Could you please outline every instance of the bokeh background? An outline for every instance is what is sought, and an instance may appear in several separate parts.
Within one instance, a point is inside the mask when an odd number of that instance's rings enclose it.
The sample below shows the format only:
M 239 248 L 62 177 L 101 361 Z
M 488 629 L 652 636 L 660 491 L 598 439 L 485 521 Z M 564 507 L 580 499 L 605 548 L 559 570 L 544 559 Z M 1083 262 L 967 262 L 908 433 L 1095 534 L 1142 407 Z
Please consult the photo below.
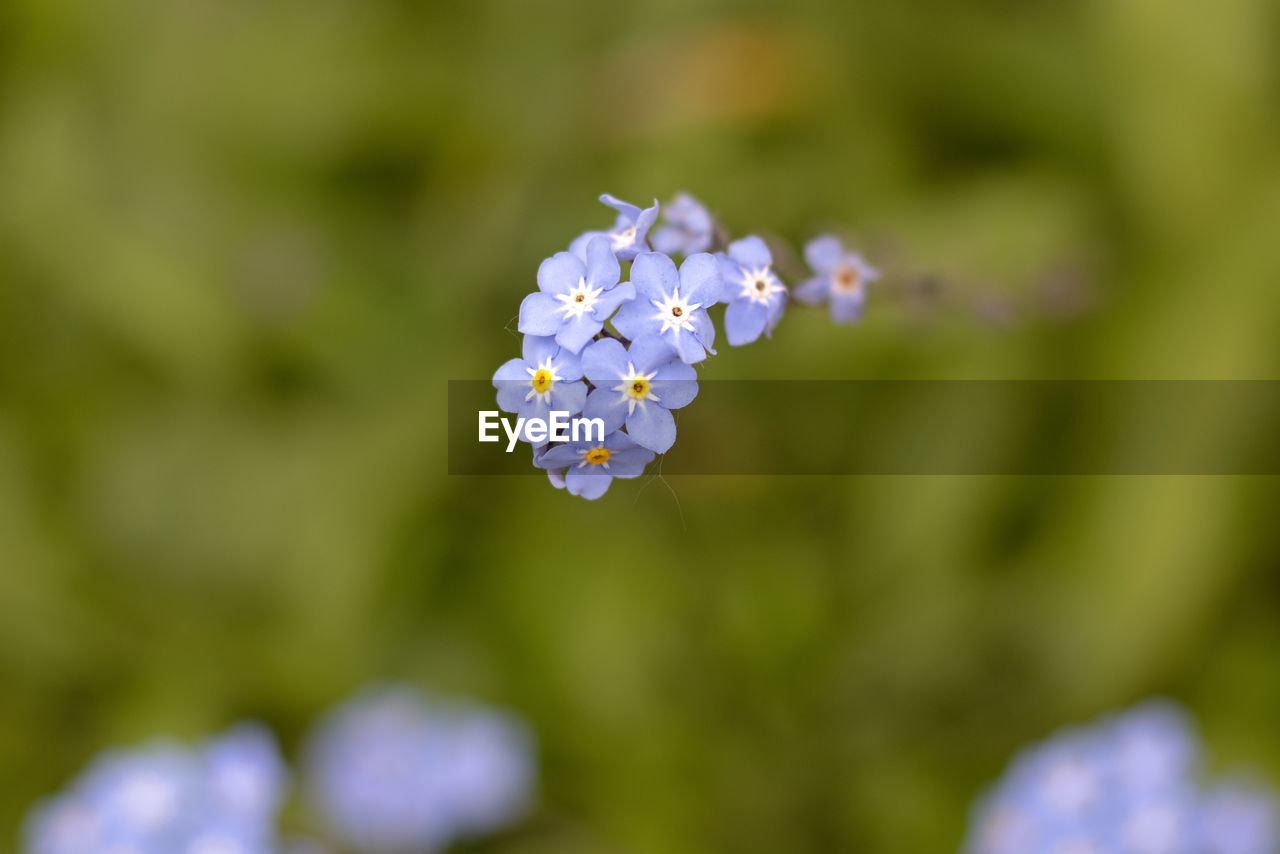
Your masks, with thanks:
M 1271 1 L 793 0 L 783 3 L 268 0 L 10 0 L 0 5 L 0 819 L 6 852 L 23 811 L 110 744 L 211 733 L 242 717 L 270 722 L 291 749 L 324 707 L 370 680 L 398 678 L 519 709 L 542 738 L 542 806 L 524 826 L 476 847 L 493 852 L 950 852 L 961 840 L 969 801 L 1024 741 L 1154 693 L 1186 701 L 1222 763 L 1245 761 L 1280 776 L 1280 486 L 1274 478 L 692 477 L 617 484 L 602 501 L 582 503 L 534 478 L 449 477 L 443 452 L 447 380 L 484 378 L 519 349 L 512 319 L 541 259 L 612 216 L 593 200 L 603 190 L 637 201 L 692 190 L 736 233 L 762 232 L 796 246 L 821 227 L 847 227 L 888 276 L 860 327 L 833 327 L 821 312 L 791 311 L 772 340 L 713 359 L 705 377 L 1278 379 L 1280 329 L 1280 4 Z M 1230 416 L 1209 412 L 1201 422 L 1150 428 L 1234 435 Z

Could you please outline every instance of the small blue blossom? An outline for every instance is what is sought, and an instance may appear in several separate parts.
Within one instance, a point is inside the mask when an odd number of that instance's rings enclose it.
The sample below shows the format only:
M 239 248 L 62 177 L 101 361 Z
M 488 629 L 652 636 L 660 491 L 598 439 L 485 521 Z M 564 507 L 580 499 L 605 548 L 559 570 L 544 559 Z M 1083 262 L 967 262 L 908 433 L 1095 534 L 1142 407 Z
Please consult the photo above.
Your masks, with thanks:
M 619 283 L 620 267 L 608 236 L 595 236 L 587 243 L 582 259 L 570 252 L 561 252 L 543 261 L 537 273 L 538 291 L 527 296 L 520 306 L 518 330 L 526 335 L 553 336 L 558 344 L 570 352 L 577 353 L 596 335 L 621 303 L 636 296 L 632 283 Z
M 491 831 L 518 819 L 532 800 L 535 775 L 534 744 L 528 729 L 512 716 L 478 705 L 430 700 L 409 687 L 393 687 L 360 694 L 326 716 L 309 739 L 306 751 L 307 790 L 315 809 L 336 839 L 357 851 L 373 854 L 418 854 L 443 847 L 455 840 Z
M 781 317 L 787 297 L 786 288 L 772 271 L 772 255 L 763 240 L 754 235 L 730 243 L 727 254 L 717 255 L 725 284 L 720 301 L 728 303 L 724 321 L 726 336 L 731 346 L 739 346 L 755 342 L 762 333 L 768 335 Z
M 654 250 L 667 255 L 681 254 L 690 255 L 707 251 L 713 240 L 714 222 L 710 213 L 697 199 L 686 193 L 680 193 L 662 209 L 663 224 L 654 230 L 651 240 Z
M 631 270 L 631 279 L 636 288 L 637 298 L 623 305 L 612 322 L 621 334 L 633 341 L 647 335 L 658 335 L 685 363 L 694 364 L 713 354 L 714 328 L 706 309 L 718 300 L 725 285 L 714 257 L 706 253 L 691 255 L 677 268 L 671 257 L 658 253 L 646 253 L 636 257 Z
M 277 813 L 287 785 L 285 769 L 272 736 L 261 728 L 245 725 L 197 749 L 173 743 L 159 742 L 139 749 L 110 751 L 95 761 L 64 792 L 36 806 L 26 820 L 23 852 L 34 854 L 273 854 Z
M 1201 810 L 1200 827 L 1203 854 L 1276 854 L 1280 849 L 1280 805 L 1274 792 L 1259 782 L 1245 778 L 1237 778 L 1220 782 L 1207 793 Z
M 679 360 L 667 344 L 654 334 L 635 339 L 627 350 L 615 339 L 598 340 L 583 351 L 582 360 L 584 374 L 595 387 L 589 394 L 583 410 L 583 417 L 603 419 L 606 434 L 625 426 L 629 437 L 642 447 L 660 454 L 668 451 L 676 439 L 676 425 L 670 410 L 680 408 L 691 402 L 697 393 L 696 372 L 691 366 Z
M 645 238 L 659 215 L 659 202 L 655 199 L 652 207 L 643 210 L 637 206 L 620 200 L 609 194 L 602 194 L 598 199 L 618 212 L 614 228 L 607 232 L 589 231 L 581 235 L 571 243 L 569 251 L 580 258 L 586 259 L 589 244 L 593 238 L 603 235 L 609 238 L 611 247 L 619 260 L 631 260 L 649 248 Z
M 520 418 L 547 418 L 552 410 L 580 413 L 585 402 L 587 391 L 586 385 L 581 381 L 582 373 L 580 357 L 557 344 L 552 337 L 525 336 L 522 347 L 524 358 L 512 359 L 500 366 L 493 376 L 493 384 L 497 390 L 497 403 L 504 411 L 516 413 Z
M 571 494 L 588 499 L 598 498 L 606 492 L 613 478 L 628 479 L 638 477 L 648 463 L 654 459 L 654 453 L 638 444 L 624 432 L 617 431 L 605 436 L 604 442 L 570 442 L 550 447 L 537 462 L 544 469 L 564 471 L 565 486 Z
M 813 304 L 828 303 L 831 317 L 836 323 L 853 323 L 861 317 L 867 284 L 879 279 L 879 272 L 865 261 L 858 253 L 846 250 L 839 238 L 829 235 L 822 235 L 811 240 L 805 247 L 805 257 L 809 266 L 817 275 L 798 285 L 793 293 L 798 301 Z

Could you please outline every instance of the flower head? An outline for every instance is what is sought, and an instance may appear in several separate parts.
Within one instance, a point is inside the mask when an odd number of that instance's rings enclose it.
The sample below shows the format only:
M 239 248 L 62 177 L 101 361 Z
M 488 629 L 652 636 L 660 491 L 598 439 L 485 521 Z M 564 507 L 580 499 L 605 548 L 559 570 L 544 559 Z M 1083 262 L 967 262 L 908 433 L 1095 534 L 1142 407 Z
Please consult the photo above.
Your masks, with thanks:
M 654 459 L 654 453 L 638 444 L 624 432 L 616 431 L 607 435 L 603 442 L 573 442 L 550 446 L 536 464 L 544 469 L 564 471 L 564 484 L 571 494 L 594 500 L 604 494 L 615 477 L 626 479 L 638 477 L 648 463 Z
M 309 797 L 334 836 L 345 845 L 368 854 L 417 854 L 442 847 L 457 839 L 492 830 L 515 820 L 526 808 L 532 796 L 535 772 L 532 738 L 523 724 L 509 715 L 482 706 L 430 700 L 411 688 L 387 688 L 359 695 L 327 715 L 309 739 L 306 751 L 306 780 Z
M 772 255 L 760 237 L 750 236 L 731 243 L 727 252 L 717 255 L 725 284 L 720 301 L 728 303 L 724 320 L 726 336 L 731 346 L 739 346 L 756 341 L 762 333 L 768 335 L 781 317 L 785 304 L 787 291 L 772 270 Z
M 850 323 L 860 319 L 865 298 L 865 286 L 879 278 L 879 272 L 867 263 L 858 253 L 846 250 L 839 238 L 829 235 L 822 235 L 810 241 L 805 248 L 806 261 L 817 275 L 796 286 L 795 295 L 799 301 L 815 304 L 827 301 L 833 322 Z
M 677 254 L 690 255 L 705 251 L 710 247 L 713 237 L 714 221 L 707 209 L 697 199 L 686 193 L 680 193 L 662 209 L 663 224 L 654 230 L 651 240 L 654 250 L 667 255 Z
M 618 340 L 606 339 L 593 343 L 583 352 L 583 371 L 595 389 L 589 393 L 583 412 L 583 417 L 603 419 L 605 432 L 611 432 L 625 425 L 629 436 L 639 445 L 657 453 L 664 453 L 673 445 L 676 435 L 675 421 L 670 411 L 687 405 L 697 394 L 696 372 L 691 366 L 681 361 L 659 337 L 651 334 L 638 338 L 626 350 Z
M 520 306 L 518 330 L 526 335 L 553 336 L 558 344 L 573 353 L 578 353 L 602 328 L 603 324 L 622 302 L 634 298 L 635 290 L 631 283 L 619 283 L 620 268 L 609 237 L 596 235 L 586 244 L 582 257 L 569 252 L 561 252 L 543 261 L 537 273 L 538 291 L 527 296 Z
M 1220 782 L 1208 792 L 1201 810 L 1200 827 L 1203 854 L 1273 854 L 1280 849 L 1280 805 L 1274 792 L 1259 782 L 1246 778 L 1236 778 Z
M 552 410 L 568 411 L 571 415 L 581 412 L 587 393 L 586 385 L 581 382 L 582 373 L 580 357 L 556 344 L 554 338 L 530 335 L 523 338 L 523 358 L 512 359 L 500 366 L 493 377 L 499 407 L 522 418 L 547 418 Z
M 593 238 L 603 235 L 609 239 L 611 247 L 619 260 L 630 260 L 649 249 L 645 238 L 659 215 L 659 202 L 655 199 L 651 207 L 644 209 L 616 198 L 609 194 L 602 194 L 598 200 L 617 211 L 614 228 L 606 232 L 588 231 L 576 238 L 570 245 L 570 252 L 585 260 L 588 247 Z
M 678 269 L 670 257 L 659 253 L 645 253 L 636 258 L 631 270 L 631 279 L 636 288 L 637 299 L 623 305 L 613 320 L 614 326 L 625 336 L 634 341 L 646 335 L 655 334 L 686 363 L 693 364 L 705 359 L 714 341 L 714 329 L 706 309 L 717 301 L 723 289 L 723 281 L 714 258 L 704 252 L 687 257 Z

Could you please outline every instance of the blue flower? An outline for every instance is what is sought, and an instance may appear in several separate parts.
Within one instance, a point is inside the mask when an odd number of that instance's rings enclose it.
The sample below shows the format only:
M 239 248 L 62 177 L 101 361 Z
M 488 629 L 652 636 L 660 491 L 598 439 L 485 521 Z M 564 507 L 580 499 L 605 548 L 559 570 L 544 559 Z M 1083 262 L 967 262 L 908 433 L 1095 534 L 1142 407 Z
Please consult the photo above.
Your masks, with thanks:
M 305 765 L 308 795 L 335 838 L 345 845 L 368 854 L 415 854 L 445 846 L 454 840 L 494 830 L 519 818 L 532 800 L 535 774 L 534 743 L 526 727 L 512 716 L 479 705 L 431 700 L 408 687 L 393 687 L 363 693 L 328 713 L 308 740 Z
M 852 323 L 860 318 L 865 298 L 865 286 L 879 278 L 879 272 L 868 264 L 858 253 L 846 250 L 839 239 L 830 235 L 822 235 L 811 240 L 805 247 L 806 262 L 817 275 L 796 287 L 794 294 L 798 300 L 812 304 L 828 302 L 831 318 L 838 323 Z
M 558 345 L 552 337 L 526 336 L 522 344 L 523 358 L 512 359 L 500 366 L 493 376 L 493 384 L 497 390 L 497 403 L 504 411 L 516 413 L 520 418 L 547 418 L 552 410 L 567 411 L 572 415 L 581 412 L 587 393 L 586 385 L 580 381 L 582 374 L 580 357 Z
M 618 212 L 614 228 L 607 232 L 589 231 L 581 235 L 572 242 L 569 251 L 585 260 L 589 244 L 593 238 L 603 235 L 609 238 L 611 247 L 619 260 L 630 260 L 649 249 L 645 238 L 659 215 L 659 204 L 655 198 L 652 208 L 642 209 L 637 206 L 620 200 L 608 194 L 602 194 L 598 199 Z
M 1280 849 L 1280 805 L 1274 792 L 1268 787 L 1252 779 L 1241 777 L 1221 781 L 1206 794 L 1201 811 L 1199 829 L 1201 840 L 1201 854 L 1273 854 Z
M 739 346 L 755 342 L 762 333 L 769 334 L 783 313 L 786 299 L 786 289 L 772 270 L 772 255 L 760 237 L 750 236 L 734 242 L 728 247 L 728 253 L 717 255 L 725 284 L 720 301 L 728 303 L 724 320 L 726 336 L 731 346 Z
M 602 418 L 606 433 L 617 430 L 625 425 L 629 436 L 640 446 L 657 453 L 665 453 L 676 439 L 676 426 L 670 411 L 687 405 L 697 394 L 696 372 L 691 366 L 681 361 L 657 335 L 646 335 L 635 340 L 626 351 L 618 340 L 606 339 L 594 343 L 583 351 L 582 360 L 584 374 L 595 387 L 589 394 L 583 410 L 584 418 Z
M 537 273 L 538 291 L 527 296 L 520 306 L 518 328 L 521 333 L 539 336 L 553 336 L 559 345 L 576 354 L 602 329 L 603 324 L 621 303 L 636 296 L 632 283 L 619 283 L 620 267 L 607 236 L 595 236 L 586 244 L 582 258 L 570 252 L 561 252 L 543 261 Z
M 656 333 L 685 363 L 693 364 L 705 359 L 714 341 L 714 329 L 706 309 L 719 299 L 724 285 L 716 260 L 710 254 L 700 253 L 687 257 L 678 270 L 672 259 L 660 253 L 646 253 L 636 257 L 631 270 L 631 279 L 636 288 L 637 298 L 623 305 L 613 320 L 614 327 L 630 340 Z
M 588 499 L 598 498 L 606 492 L 613 478 L 634 478 L 639 476 L 647 464 L 654 459 L 654 453 L 640 446 L 625 433 L 617 431 L 606 436 L 603 442 L 571 442 L 550 447 L 538 462 L 539 467 L 551 470 L 563 470 L 566 487 L 571 494 Z
M 679 193 L 662 211 L 664 223 L 654 230 L 651 240 L 654 250 L 660 253 L 690 255 L 705 251 L 710 247 L 713 237 L 714 221 L 707 209 L 692 196 L 686 193 Z

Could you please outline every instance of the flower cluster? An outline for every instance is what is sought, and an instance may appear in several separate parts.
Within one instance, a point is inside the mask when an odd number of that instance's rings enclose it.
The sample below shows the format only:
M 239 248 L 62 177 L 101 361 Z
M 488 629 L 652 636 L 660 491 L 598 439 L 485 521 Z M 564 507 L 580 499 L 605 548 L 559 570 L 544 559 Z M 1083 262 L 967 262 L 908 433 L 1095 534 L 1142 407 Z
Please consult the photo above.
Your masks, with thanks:
M 1202 747 L 1188 718 L 1180 708 L 1165 701 L 1152 701 L 1085 727 L 1068 729 L 1022 752 L 1009 766 L 1003 778 L 977 803 L 965 854 L 1277 854 L 1280 850 L 1280 802 L 1267 786 L 1246 777 L 1229 778 L 1205 787 L 1202 782 Z
M 521 723 L 505 713 L 472 704 L 429 702 L 410 688 L 387 688 L 357 696 L 327 715 L 308 740 L 304 779 L 312 810 L 329 840 L 361 854 L 422 854 L 442 848 L 454 840 L 491 831 L 517 819 L 532 799 L 536 770 L 531 736 Z M 23 854 L 327 854 L 331 849 L 317 841 L 281 837 L 278 818 L 289 791 L 290 774 L 269 730 L 247 723 L 197 746 L 161 741 L 137 749 L 109 751 L 95 761 L 61 793 L 33 807 L 23 832 Z
M 537 275 L 538 290 L 526 296 L 520 307 L 518 330 L 524 337 L 521 357 L 504 363 L 493 375 L 499 408 L 519 416 L 514 434 L 532 446 L 534 466 L 546 470 L 552 485 L 591 500 L 604 494 L 614 478 L 636 478 L 654 457 L 671 449 L 677 435 L 673 412 L 689 404 L 699 392 L 694 367 L 713 354 L 716 331 L 709 309 L 724 303 L 723 327 L 727 342 L 736 348 L 770 336 L 786 309 L 790 293 L 775 270 L 771 249 L 756 235 L 727 242 L 707 209 L 690 195 L 680 194 L 664 209 L 656 202 L 643 209 L 605 194 L 599 199 L 618 213 L 610 231 L 587 231 L 540 265 Z M 809 243 L 804 254 L 815 275 L 798 286 L 794 296 L 803 303 L 828 303 L 835 322 L 851 323 L 861 316 L 865 287 L 879 274 L 833 236 L 822 235 Z M 527 429 L 530 421 L 549 422 L 552 412 L 585 419 L 598 428 L 596 436 L 555 442 Z

